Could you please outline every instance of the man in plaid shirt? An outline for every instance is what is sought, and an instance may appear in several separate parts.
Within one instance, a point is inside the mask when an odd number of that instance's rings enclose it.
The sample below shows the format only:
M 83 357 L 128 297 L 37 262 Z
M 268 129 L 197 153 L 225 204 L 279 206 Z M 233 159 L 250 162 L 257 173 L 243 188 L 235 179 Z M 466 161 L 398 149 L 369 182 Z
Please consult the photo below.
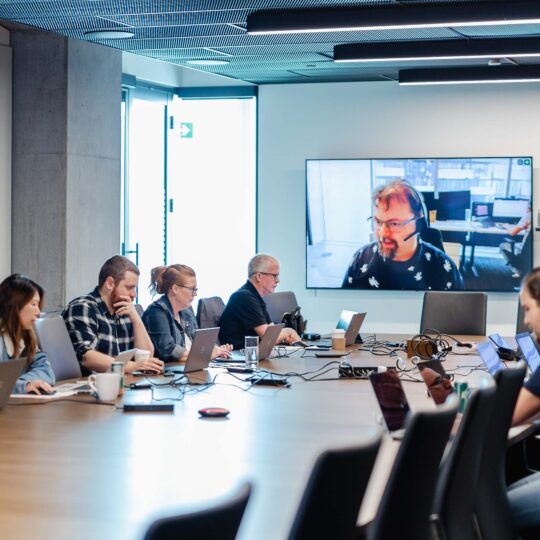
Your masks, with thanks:
M 97 287 L 87 295 L 74 299 L 67 307 L 62 314 L 77 356 L 84 373 L 108 371 L 117 354 L 133 348 L 149 350 L 153 356 L 154 349 L 151 341 L 133 302 L 135 298 L 140 272 L 136 265 L 126 258 L 118 255 L 107 260 L 101 268 Z M 129 373 L 137 370 L 162 371 L 163 362 L 155 358 L 130 362 L 126 366 L 126 372 Z

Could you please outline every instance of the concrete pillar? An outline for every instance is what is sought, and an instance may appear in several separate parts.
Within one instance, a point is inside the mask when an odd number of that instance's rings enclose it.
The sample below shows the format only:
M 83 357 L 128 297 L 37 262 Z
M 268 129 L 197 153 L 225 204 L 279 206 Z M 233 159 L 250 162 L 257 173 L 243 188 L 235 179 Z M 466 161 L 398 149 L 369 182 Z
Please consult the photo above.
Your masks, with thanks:
M 119 251 L 120 238 L 121 68 L 121 51 L 34 30 L 12 30 L 13 70 L 12 234 L 12 271 L 27 273 L 46 288 L 46 310 L 61 309 L 74 297 L 90 290 L 95 286 L 99 269 L 104 260 Z

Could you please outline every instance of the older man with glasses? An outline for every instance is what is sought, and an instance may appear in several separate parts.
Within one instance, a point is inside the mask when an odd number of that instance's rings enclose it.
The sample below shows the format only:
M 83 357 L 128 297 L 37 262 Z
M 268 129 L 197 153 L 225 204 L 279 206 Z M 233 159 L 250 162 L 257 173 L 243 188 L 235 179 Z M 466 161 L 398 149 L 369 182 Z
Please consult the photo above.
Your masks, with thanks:
M 378 188 L 373 195 L 374 214 L 371 218 L 374 226 L 375 241 L 359 249 L 355 254 L 345 276 L 343 283 L 343 288 L 376 289 L 435 290 L 454 290 L 463 288 L 463 279 L 454 262 L 440 249 L 422 240 L 421 234 L 427 227 L 424 202 L 421 195 L 408 182 L 400 179 Z
M 268 294 L 273 292 L 279 282 L 279 276 L 280 268 L 279 263 L 274 257 L 264 254 L 258 254 L 249 261 L 248 268 L 248 280 L 243 286 L 231 295 L 220 320 L 220 328 L 219 339 L 221 343 L 231 343 L 235 349 L 242 349 L 244 345 L 244 337 L 249 336 L 263 336 L 271 322 L 263 297 Z M 283 342 L 290 344 L 300 340 L 298 334 L 290 328 L 284 328 L 280 333 L 277 342 Z

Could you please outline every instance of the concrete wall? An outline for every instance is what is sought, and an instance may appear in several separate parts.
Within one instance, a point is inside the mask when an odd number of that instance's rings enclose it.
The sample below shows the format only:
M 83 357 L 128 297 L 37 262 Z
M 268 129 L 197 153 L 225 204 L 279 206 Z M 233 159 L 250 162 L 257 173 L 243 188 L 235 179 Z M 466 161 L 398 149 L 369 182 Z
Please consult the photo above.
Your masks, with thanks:
M 86 292 L 96 285 L 99 270 L 103 262 L 120 251 L 121 138 L 121 52 L 109 48 L 78 41 L 69 41 L 68 62 L 69 82 L 67 100 L 68 119 L 67 130 L 68 151 L 67 156 L 66 261 L 66 301 Z
M 410 292 L 305 290 L 305 158 L 320 158 L 460 156 L 533 155 L 535 162 L 534 176 L 538 178 L 540 162 L 540 86 L 532 84 L 479 85 L 446 87 L 403 87 L 390 83 L 349 83 L 263 86 L 259 90 L 259 221 L 259 250 L 276 255 L 282 262 L 282 281 L 278 290 L 294 290 L 312 331 L 328 331 L 336 321 L 341 309 L 368 310 L 365 329 L 369 331 L 394 331 L 412 333 L 419 331 L 422 293 Z M 508 335 L 514 334 L 517 310 L 517 293 L 494 293 L 489 295 L 488 329 Z M 539 181 L 534 181 L 534 217 L 540 202 Z M 535 243 L 536 265 L 540 254 L 537 238 Z
M 10 274 L 11 270 L 11 155 L 12 99 L 11 75 L 12 53 L 11 48 L 5 44 L 6 40 L 5 31 L 0 28 L 0 157 L 0 281 Z
M 95 285 L 100 264 L 108 257 L 119 251 L 121 52 L 98 45 L 73 41 L 55 35 L 33 30 L 17 30 L 12 32 L 13 62 L 13 175 L 12 268 L 30 275 L 47 289 L 46 310 L 61 309 L 74 295 L 87 291 Z

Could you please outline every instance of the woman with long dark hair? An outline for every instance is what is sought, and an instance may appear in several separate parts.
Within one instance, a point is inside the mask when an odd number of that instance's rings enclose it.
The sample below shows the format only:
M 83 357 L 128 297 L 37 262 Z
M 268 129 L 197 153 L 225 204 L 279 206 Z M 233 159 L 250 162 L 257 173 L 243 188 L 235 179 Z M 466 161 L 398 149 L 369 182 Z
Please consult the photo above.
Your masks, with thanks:
M 4 280 L 0 285 L 0 362 L 23 357 L 27 360 L 25 369 L 16 382 L 13 393 L 52 393 L 55 379 L 51 366 L 45 354 L 38 350 L 37 338 L 34 329 L 35 322 L 39 317 L 43 303 L 43 288 L 26 276 L 19 274 L 13 274 Z

